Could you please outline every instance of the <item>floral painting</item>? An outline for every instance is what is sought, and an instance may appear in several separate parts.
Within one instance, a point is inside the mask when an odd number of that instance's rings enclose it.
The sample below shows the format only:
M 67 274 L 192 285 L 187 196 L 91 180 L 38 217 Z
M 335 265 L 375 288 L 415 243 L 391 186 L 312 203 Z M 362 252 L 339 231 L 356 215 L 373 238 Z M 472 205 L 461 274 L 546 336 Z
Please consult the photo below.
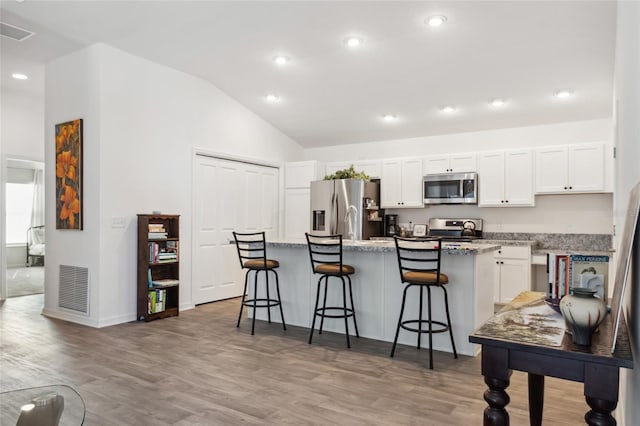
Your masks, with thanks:
M 71 229 L 82 230 L 82 130 L 82 118 L 55 125 L 55 132 L 56 178 L 56 229 Z

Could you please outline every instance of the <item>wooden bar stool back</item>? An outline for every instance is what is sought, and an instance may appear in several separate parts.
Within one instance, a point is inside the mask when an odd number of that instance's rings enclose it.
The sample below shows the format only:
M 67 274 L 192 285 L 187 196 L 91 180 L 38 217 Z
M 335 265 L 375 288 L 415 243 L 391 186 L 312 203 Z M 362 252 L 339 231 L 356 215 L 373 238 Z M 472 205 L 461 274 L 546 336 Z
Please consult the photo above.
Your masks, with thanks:
M 253 336 L 255 330 L 256 308 L 267 308 L 268 322 L 271 323 L 271 307 L 279 306 L 283 328 L 286 331 L 286 326 L 284 318 L 280 295 L 278 275 L 276 270 L 279 266 L 278 260 L 267 259 L 266 241 L 264 232 L 249 233 L 243 233 L 233 232 L 241 267 L 246 270 L 244 288 L 240 310 L 237 323 L 237 327 L 239 327 L 244 305 L 253 309 L 252 326 L 251 333 Z M 262 298 L 258 298 L 258 276 L 260 272 L 264 272 L 265 276 L 265 287 L 266 297 Z M 254 289 L 252 298 L 246 300 L 248 280 L 250 272 L 254 272 Z M 277 298 L 270 298 L 269 281 L 269 271 L 275 275 L 275 286 Z
M 457 354 L 454 341 L 449 311 L 447 292 L 445 286 L 449 280 L 447 275 L 441 272 L 442 240 L 437 238 L 425 240 L 417 240 L 394 237 L 401 280 L 405 285 L 400 313 L 395 336 L 390 356 L 393 357 L 401 328 L 418 334 L 417 349 L 421 348 L 421 335 L 426 332 L 429 337 L 429 368 L 433 369 L 432 335 L 436 333 L 449 332 L 454 355 L 457 359 Z M 408 288 L 419 287 L 419 315 L 418 319 L 403 320 Z M 432 319 L 431 288 L 440 288 L 443 292 L 447 323 Z M 427 292 L 427 302 L 428 320 L 423 319 L 423 293 L 425 288 Z
M 306 233 L 311 265 L 313 272 L 319 275 L 315 305 L 309 340 L 311 345 L 317 316 L 321 318 L 319 331 L 321 335 L 325 318 L 344 318 L 347 345 L 350 349 L 350 342 L 348 318 L 352 317 L 356 335 L 359 337 L 352 291 L 352 286 L 350 276 L 356 271 L 353 267 L 343 263 L 342 235 L 316 236 Z M 327 300 L 327 288 L 330 277 L 339 278 L 342 284 L 342 295 L 343 302 L 342 306 L 326 306 Z M 319 308 L 320 291 L 324 280 L 324 293 L 322 306 Z M 347 283 L 351 308 L 347 306 Z

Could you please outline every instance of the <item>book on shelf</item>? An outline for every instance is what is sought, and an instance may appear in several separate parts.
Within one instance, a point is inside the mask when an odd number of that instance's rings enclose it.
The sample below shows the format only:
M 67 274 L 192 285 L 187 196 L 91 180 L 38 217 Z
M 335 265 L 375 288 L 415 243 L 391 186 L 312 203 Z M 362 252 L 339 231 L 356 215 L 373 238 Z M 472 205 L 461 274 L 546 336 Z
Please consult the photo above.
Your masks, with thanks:
M 179 284 L 179 280 L 178 279 L 174 279 L 166 278 L 168 279 L 163 279 L 153 280 L 152 283 L 154 286 L 165 287 L 177 285 Z
M 168 237 L 168 233 L 166 232 L 149 232 L 148 235 L 148 239 L 152 240 L 165 239 Z
M 152 223 L 148 224 L 148 232 L 165 232 L 164 224 L 161 224 Z
M 607 296 L 607 292 L 609 261 L 609 256 L 601 255 L 596 256 L 576 254 L 569 255 L 565 254 L 547 253 L 547 261 L 548 287 L 547 296 L 551 298 L 561 298 L 566 295 L 572 294 L 574 288 L 590 288 L 596 290 L 596 296 L 601 298 L 606 301 Z
M 166 309 L 166 289 L 158 289 L 156 290 L 150 290 L 148 293 L 148 313 L 150 314 L 162 312 Z

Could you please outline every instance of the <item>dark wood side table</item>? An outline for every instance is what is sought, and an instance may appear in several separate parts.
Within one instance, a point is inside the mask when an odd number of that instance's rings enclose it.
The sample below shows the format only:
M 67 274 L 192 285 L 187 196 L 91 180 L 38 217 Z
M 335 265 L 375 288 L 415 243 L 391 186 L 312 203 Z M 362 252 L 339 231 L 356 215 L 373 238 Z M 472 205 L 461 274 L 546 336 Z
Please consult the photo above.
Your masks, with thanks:
M 484 398 L 488 405 L 484 412 L 484 425 L 509 426 L 509 415 L 505 408 L 510 401 L 507 390 L 512 370 L 528 372 L 529 409 L 530 425 L 542 425 L 545 375 L 584 383 L 584 395 L 590 409 L 585 416 L 586 424 L 596 426 L 615 425 L 616 421 L 611 414 L 618 402 L 619 382 L 619 367 L 633 368 L 633 360 L 626 325 L 621 317 L 615 351 L 611 353 L 614 318 L 609 313 L 600 327 L 600 331 L 594 334 L 590 348 L 573 344 L 571 336 L 567 334 L 562 338 L 561 346 L 549 346 L 524 341 L 512 327 L 495 327 L 495 319 L 500 312 L 468 337 L 470 342 L 482 345 L 481 369 L 488 389 L 484 394 Z M 543 303 L 545 293 L 525 292 L 504 309 L 518 310 L 535 303 Z M 527 305 L 519 306 L 526 300 Z

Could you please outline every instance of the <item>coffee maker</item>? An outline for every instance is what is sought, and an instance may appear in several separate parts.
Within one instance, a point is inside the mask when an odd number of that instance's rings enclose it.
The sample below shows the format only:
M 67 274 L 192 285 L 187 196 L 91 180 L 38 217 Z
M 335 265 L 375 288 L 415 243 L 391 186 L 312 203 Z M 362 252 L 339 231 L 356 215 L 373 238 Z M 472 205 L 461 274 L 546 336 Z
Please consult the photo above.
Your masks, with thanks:
M 385 231 L 385 235 L 388 237 L 392 237 L 398 234 L 400 230 L 398 224 L 398 215 L 394 214 L 385 215 L 384 220 L 385 218 L 385 223 L 384 227 Z

